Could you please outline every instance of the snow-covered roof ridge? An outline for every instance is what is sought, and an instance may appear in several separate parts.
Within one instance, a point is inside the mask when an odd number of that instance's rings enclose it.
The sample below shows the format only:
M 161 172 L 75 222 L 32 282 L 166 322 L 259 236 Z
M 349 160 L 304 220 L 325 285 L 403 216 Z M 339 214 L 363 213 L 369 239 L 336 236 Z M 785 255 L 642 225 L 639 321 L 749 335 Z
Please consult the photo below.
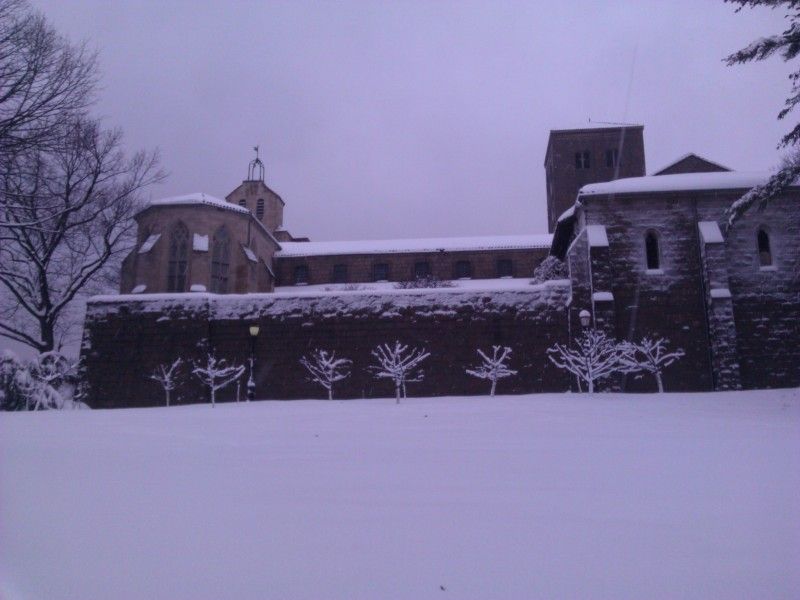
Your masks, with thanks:
M 197 192 L 188 194 L 152 200 L 144 204 L 142 210 L 154 206 L 182 205 L 203 204 L 247 214 L 250 212 L 247 208 L 236 205 L 202 192 Z
M 662 172 L 688 158 L 693 156 L 705 162 L 713 165 L 727 171 L 733 171 L 733 170 L 715 161 L 710 160 L 703 156 L 694 152 L 688 152 L 673 160 L 668 164 L 653 172 L 652 175 L 656 175 Z
M 730 171 L 728 172 L 714 172 L 659 175 L 620 179 L 607 182 L 589 184 L 581 188 L 579 192 L 579 196 L 652 192 L 664 192 L 698 190 L 749 189 L 765 182 L 770 176 L 770 172 L 748 172 Z
M 529 235 L 513 235 L 437 238 L 370 240 L 317 242 L 281 242 L 282 250 L 276 253 L 277 257 L 330 255 L 373 254 L 405 253 L 447 251 L 467 251 L 471 250 L 549 248 L 552 238 L 552 234 L 533 234 Z

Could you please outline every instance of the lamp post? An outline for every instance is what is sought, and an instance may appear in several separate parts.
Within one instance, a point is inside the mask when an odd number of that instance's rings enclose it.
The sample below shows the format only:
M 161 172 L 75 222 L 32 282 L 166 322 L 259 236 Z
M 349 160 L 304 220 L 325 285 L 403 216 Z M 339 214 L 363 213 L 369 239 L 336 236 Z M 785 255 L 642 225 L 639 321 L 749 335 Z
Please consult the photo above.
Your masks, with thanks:
M 584 329 L 588 328 L 591 322 L 591 313 L 586 309 L 584 309 L 579 312 L 579 319 L 581 324 Z
M 255 399 L 254 363 L 255 355 L 255 345 L 256 339 L 259 334 L 260 329 L 259 325 L 254 323 L 249 326 L 250 342 L 250 356 L 249 360 L 250 366 L 250 371 L 247 383 L 247 401 L 251 401 Z

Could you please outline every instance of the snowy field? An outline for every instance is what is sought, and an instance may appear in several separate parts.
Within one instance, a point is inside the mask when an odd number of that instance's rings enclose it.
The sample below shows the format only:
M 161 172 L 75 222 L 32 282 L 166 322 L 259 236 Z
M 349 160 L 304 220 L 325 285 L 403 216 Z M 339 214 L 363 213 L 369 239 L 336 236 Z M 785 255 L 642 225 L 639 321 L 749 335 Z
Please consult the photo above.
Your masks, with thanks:
M 620 395 L 410 399 L 398 407 L 391 400 L 274 402 L 153 409 L 0 415 L 0 596 L 4 599 L 322 599 L 743 598 L 799 598 L 800 589 L 800 390 L 767 392 L 648 396 Z

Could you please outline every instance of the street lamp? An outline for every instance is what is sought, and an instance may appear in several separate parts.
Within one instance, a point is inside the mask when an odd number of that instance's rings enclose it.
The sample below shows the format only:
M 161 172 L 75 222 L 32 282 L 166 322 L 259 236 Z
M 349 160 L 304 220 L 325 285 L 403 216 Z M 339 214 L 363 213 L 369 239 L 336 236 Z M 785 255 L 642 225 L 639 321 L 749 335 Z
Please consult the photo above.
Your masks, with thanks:
M 590 324 L 591 320 L 591 314 L 588 310 L 584 309 L 579 312 L 579 319 L 581 324 L 583 328 L 588 328 Z
M 259 335 L 260 329 L 259 325 L 254 323 L 249 326 L 250 342 L 250 356 L 249 360 L 250 364 L 250 371 L 247 383 L 247 401 L 255 400 L 254 362 L 255 354 L 255 344 L 257 336 Z

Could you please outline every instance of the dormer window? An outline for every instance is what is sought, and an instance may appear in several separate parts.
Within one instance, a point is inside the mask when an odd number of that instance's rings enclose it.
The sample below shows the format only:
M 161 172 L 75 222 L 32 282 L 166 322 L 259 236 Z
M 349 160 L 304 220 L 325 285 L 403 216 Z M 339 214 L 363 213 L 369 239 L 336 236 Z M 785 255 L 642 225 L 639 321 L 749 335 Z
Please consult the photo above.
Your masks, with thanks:
M 576 169 L 590 169 L 590 153 L 587 149 L 583 151 L 577 152 L 575 154 L 575 165 Z
M 773 267 L 773 261 L 770 238 L 768 232 L 763 228 L 759 228 L 757 235 L 757 245 L 760 267 Z
M 661 270 L 660 257 L 660 252 L 658 236 L 656 232 L 650 229 L 645 235 L 645 243 L 646 267 L 648 271 Z

